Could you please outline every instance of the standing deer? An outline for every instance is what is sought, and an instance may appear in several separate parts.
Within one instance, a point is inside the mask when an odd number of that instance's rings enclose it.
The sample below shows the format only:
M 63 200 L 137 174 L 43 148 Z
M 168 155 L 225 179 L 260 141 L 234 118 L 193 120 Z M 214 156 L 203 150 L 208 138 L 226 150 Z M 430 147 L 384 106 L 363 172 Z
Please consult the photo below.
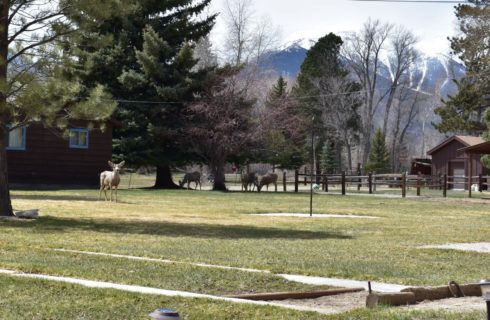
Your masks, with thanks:
M 187 189 L 190 189 L 190 184 L 191 182 L 195 182 L 195 189 L 197 190 L 198 183 L 201 191 L 201 173 L 196 171 L 197 172 L 187 173 L 185 174 L 183 179 L 181 182 L 179 179 L 179 183 L 180 187 L 183 187 L 186 182 L 187 184 Z
M 251 172 L 249 173 L 242 173 L 241 176 L 242 190 L 248 191 L 249 186 L 251 186 L 251 190 L 252 192 L 256 185 L 258 189 L 258 179 L 255 172 Z
M 265 185 L 267 186 L 267 190 L 268 192 L 268 187 L 270 183 L 274 184 L 275 188 L 275 191 L 277 191 L 277 185 L 278 175 L 274 173 L 267 173 L 267 174 L 261 177 L 259 186 L 258 187 L 258 191 L 260 192 L 263 186 Z
M 105 171 L 100 174 L 100 187 L 99 200 L 101 200 L 102 191 L 104 191 L 106 201 L 108 200 L 107 193 L 108 188 L 111 191 L 110 196 L 110 200 L 112 203 L 113 195 L 113 191 L 115 191 L 115 202 L 117 202 L 117 189 L 120 182 L 120 173 L 121 168 L 125 165 L 125 160 L 118 164 L 115 164 L 110 161 L 107 162 L 112 169 L 112 171 Z

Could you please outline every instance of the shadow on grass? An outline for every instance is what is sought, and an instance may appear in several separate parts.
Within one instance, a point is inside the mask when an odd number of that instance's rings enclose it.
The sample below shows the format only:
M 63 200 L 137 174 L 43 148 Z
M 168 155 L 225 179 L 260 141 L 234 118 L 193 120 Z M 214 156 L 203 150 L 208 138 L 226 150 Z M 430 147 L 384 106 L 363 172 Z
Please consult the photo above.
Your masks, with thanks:
M 40 194 L 38 195 L 14 195 L 13 194 L 12 199 L 21 200 L 40 200 L 63 201 L 99 201 L 98 196 L 85 196 L 79 195 L 81 196 L 61 195 L 52 195 Z
M 173 237 L 186 237 L 205 238 L 228 239 L 351 239 L 352 237 L 338 232 L 299 230 L 272 228 L 265 228 L 252 226 L 200 224 L 167 222 L 98 220 L 68 219 L 47 216 L 39 219 L 34 224 L 29 224 L 10 222 L 2 222 L 5 226 L 24 229 L 30 229 L 34 233 L 59 233 L 84 230 L 93 232 L 150 235 Z
M 81 195 L 77 196 L 69 195 L 51 195 L 53 194 L 48 195 L 44 194 L 34 195 L 13 195 L 11 199 L 20 200 L 31 200 L 40 201 L 44 200 L 57 201 L 76 201 L 99 202 L 105 202 L 110 203 L 104 199 L 104 194 L 102 194 L 102 198 L 103 199 L 99 200 L 98 193 L 95 195 L 85 196 Z M 129 204 L 133 203 L 122 200 L 120 200 L 120 196 L 118 196 L 117 204 Z M 108 198 L 110 195 L 108 192 Z

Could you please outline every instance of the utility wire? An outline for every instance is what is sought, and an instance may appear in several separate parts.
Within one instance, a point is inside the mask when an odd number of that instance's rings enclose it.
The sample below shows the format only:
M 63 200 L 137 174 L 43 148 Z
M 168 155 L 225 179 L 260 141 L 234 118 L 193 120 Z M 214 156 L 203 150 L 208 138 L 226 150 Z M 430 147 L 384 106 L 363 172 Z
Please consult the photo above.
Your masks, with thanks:
M 448 3 L 455 4 L 465 3 L 469 3 L 468 1 L 446 0 L 436 1 L 438 0 L 351 0 L 349 1 L 368 2 L 382 2 L 395 3 L 399 2 L 404 3 L 439 3 L 444 4 Z

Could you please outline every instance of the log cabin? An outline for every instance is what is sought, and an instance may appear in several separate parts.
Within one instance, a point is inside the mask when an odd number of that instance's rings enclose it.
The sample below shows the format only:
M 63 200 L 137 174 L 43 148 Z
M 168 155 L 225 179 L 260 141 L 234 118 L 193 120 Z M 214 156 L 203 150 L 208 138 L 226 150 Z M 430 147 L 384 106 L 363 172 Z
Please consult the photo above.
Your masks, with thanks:
M 9 183 L 27 185 L 66 185 L 91 186 L 99 184 L 99 173 L 107 169 L 107 161 L 112 159 L 112 132 L 114 123 L 109 121 L 105 124 L 104 130 L 97 128 L 89 129 L 89 121 L 77 121 L 70 124 L 66 133 L 58 129 L 46 127 L 39 124 L 30 124 L 10 131 L 7 148 L 8 173 Z

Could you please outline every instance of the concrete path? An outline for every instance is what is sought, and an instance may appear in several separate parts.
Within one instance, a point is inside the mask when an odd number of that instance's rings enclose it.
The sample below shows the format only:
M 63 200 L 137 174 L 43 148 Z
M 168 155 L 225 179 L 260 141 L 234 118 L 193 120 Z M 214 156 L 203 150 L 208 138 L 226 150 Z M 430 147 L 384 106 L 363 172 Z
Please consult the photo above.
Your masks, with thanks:
M 311 216 L 307 213 L 266 213 L 262 214 L 249 214 L 253 216 L 272 217 L 288 217 L 311 218 L 321 218 L 325 219 L 330 218 L 334 218 L 367 219 L 379 219 L 379 217 L 369 216 L 350 215 L 348 214 L 343 215 L 337 214 L 314 214 Z
M 194 293 L 182 291 L 167 290 L 163 289 L 148 287 L 121 284 L 80 279 L 76 278 L 54 276 L 39 274 L 29 274 L 18 272 L 11 270 L 0 269 L 0 274 L 5 274 L 10 276 L 43 280 L 52 281 L 75 284 L 91 288 L 111 289 L 129 292 L 176 297 L 193 298 L 206 299 L 230 302 L 234 303 L 247 304 L 266 306 L 271 306 L 296 310 L 301 311 L 312 311 L 327 314 L 331 312 L 316 308 L 304 306 L 288 305 L 271 302 L 258 301 L 230 298 L 204 294 Z
M 217 265 L 202 263 L 194 263 L 190 262 L 174 261 L 165 259 L 161 259 L 141 257 L 135 256 L 103 253 L 97 252 L 83 251 L 63 249 L 54 249 L 54 251 L 80 254 L 89 255 L 104 256 L 108 257 L 121 258 L 132 260 L 140 260 L 145 261 L 162 263 L 169 264 L 185 264 L 194 266 L 211 268 L 222 269 L 234 270 L 239 271 L 257 273 L 270 273 L 270 271 L 247 268 L 243 268 Z
M 351 288 L 363 288 L 368 291 L 368 282 L 364 281 L 344 279 L 307 276 L 298 275 L 280 274 L 276 274 L 290 281 L 301 282 L 299 283 L 314 285 L 325 285 L 338 287 Z M 376 282 L 371 282 L 371 287 L 373 291 L 388 293 L 399 292 L 403 289 L 408 288 L 408 286 L 399 285 L 395 284 L 391 284 Z
M 427 245 L 418 247 L 418 248 L 423 249 L 449 249 L 463 251 L 468 251 L 486 253 L 490 253 L 490 242 L 482 242 L 480 243 L 451 243 L 440 245 Z
M 94 255 L 137 260 L 147 261 L 170 264 L 185 264 L 202 267 L 225 269 L 240 271 L 245 272 L 266 273 L 281 277 L 287 280 L 312 285 L 324 285 L 348 288 L 363 288 L 368 289 L 368 285 L 367 280 L 362 281 L 358 280 L 343 279 L 307 276 L 283 274 L 274 274 L 267 270 L 252 269 L 215 265 L 200 263 L 180 262 L 164 259 L 147 258 L 143 257 L 132 256 L 84 251 L 61 249 L 56 249 L 54 251 L 89 255 Z M 409 287 L 404 285 L 382 283 L 378 282 L 371 282 L 372 289 L 373 291 L 390 293 L 391 292 L 398 292 L 403 289 Z

